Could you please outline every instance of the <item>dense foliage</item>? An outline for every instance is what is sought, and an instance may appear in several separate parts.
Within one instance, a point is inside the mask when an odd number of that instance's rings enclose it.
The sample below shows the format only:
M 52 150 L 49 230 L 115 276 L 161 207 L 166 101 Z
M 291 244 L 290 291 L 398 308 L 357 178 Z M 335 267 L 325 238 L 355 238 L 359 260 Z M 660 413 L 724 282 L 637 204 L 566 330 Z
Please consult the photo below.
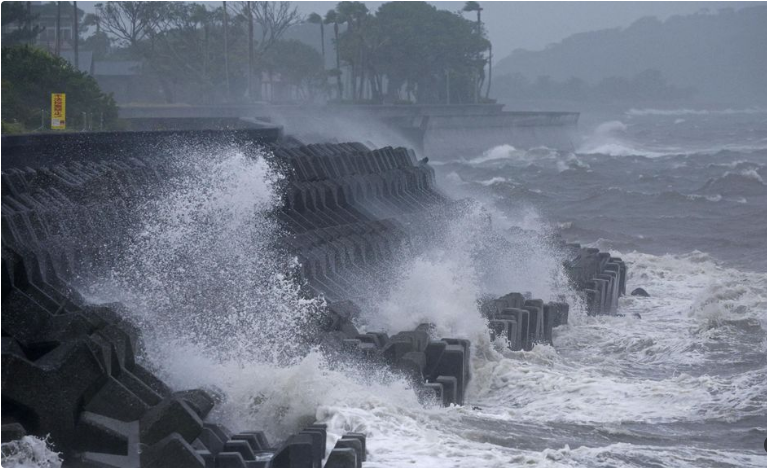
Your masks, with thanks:
M 322 56 L 312 47 L 297 40 L 279 40 L 263 56 L 260 66 L 265 72 L 271 75 L 279 75 L 281 81 L 293 85 L 299 94 L 301 99 L 311 99 L 319 92 L 323 90 L 327 79 L 323 67 Z
M 407 99 L 412 98 L 421 103 L 451 102 L 463 103 L 476 101 L 484 77 L 483 72 L 486 61 L 482 53 L 489 48 L 489 43 L 475 24 L 455 13 L 439 9 L 424 2 L 386 2 L 372 15 L 361 2 L 340 2 L 335 9 L 337 21 L 348 26 L 339 39 L 340 58 L 352 68 L 352 96 L 361 99 L 363 85 L 368 82 L 374 101 Z
M 117 117 L 117 107 L 112 97 L 102 93 L 97 83 L 91 76 L 76 70 L 65 60 L 54 56 L 42 50 L 28 46 L 2 47 L 2 112 L 3 132 L 26 129 L 33 130 L 40 127 L 49 128 L 50 120 L 51 93 L 66 93 L 67 125 L 69 129 L 81 129 L 86 125 L 99 127 L 110 128 L 115 124 Z M 87 113 L 87 123 L 85 119 L 83 113 Z
M 26 43 L 34 38 L 42 31 L 41 27 L 32 25 L 32 22 L 35 18 L 28 9 L 30 2 L 20 2 L 4 1 L 1 6 L 3 34 L 2 35 L 2 44 L 8 46 Z M 14 28 L 8 27 L 12 25 L 16 26 Z
M 202 104 L 253 102 L 261 99 L 387 103 L 404 102 L 433 103 L 471 103 L 480 101 L 486 79 L 485 70 L 490 43 L 486 38 L 480 19 L 480 6 L 475 2 L 465 2 L 463 13 L 440 10 L 425 2 L 386 2 L 373 13 L 361 2 L 342 1 L 324 15 L 314 13 L 304 20 L 289 2 L 223 2 L 215 5 L 190 2 L 111 2 L 97 3 L 95 13 L 85 15 L 80 30 L 96 29 L 81 44 L 80 50 L 92 51 L 94 61 L 130 61 L 139 63 L 140 75 L 121 75 L 120 99 L 156 102 Z M 30 25 L 29 10 L 3 3 L 3 22 L 7 15 L 24 38 L 23 28 Z M 326 28 L 330 39 L 330 54 L 326 54 Z M 473 21 L 461 15 L 477 13 L 477 20 Z M 127 69 L 124 63 L 115 69 Z
M 259 98 L 256 78 L 260 72 L 266 71 L 262 65 L 264 56 L 280 39 L 286 30 L 299 22 L 298 12 L 287 2 L 226 2 L 214 9 L 198 3 L 178 2 L 109 2 L 96 4 L 96 15 L 101 29 L 113 38 L 114 48 L 111 54 L 114 59 L 138 60 L 145 64 L 144 71 L 156 81 L 160 94 L 153 97 L 150 83 L 145 88 L 148 98 L 172 102 L 181 101 L 201 103 L 253 100 Z

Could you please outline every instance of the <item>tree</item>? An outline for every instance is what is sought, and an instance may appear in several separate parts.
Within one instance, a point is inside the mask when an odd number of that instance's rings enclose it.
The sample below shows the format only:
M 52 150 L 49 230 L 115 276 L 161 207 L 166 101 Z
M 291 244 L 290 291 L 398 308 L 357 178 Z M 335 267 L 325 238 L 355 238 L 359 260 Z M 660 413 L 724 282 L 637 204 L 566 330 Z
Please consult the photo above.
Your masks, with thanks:
M 118 2 L 96 3 L 96 8 L 103 29 L 125 45 L 132 47 L 138 47 L 143 40 L 149 39 L 152 34 L 159 32 L 162 15 L 167 12 L 161 2 L 129 2 Z
M 32 15 L 26 6 L 30 6 L 30 2 L 15 2 L 7 1 L 2 3 L 2 44 L 8 46 L 17 45 L 32 42 L 43 29 L 42 27 L 31 25 L 38 15 Z
M 462 10 L 464 12 L 470 12 L 475 11 L 477 15 L 476 28 L 477 34 L 480 36 L 484 36 L 484 34 L 481 19 L 481 13 L 482 9 L 478 2 L 474 1 L 466 1 Z M 484 64 L 482 68 L 479 72 L 481 79 L 477 81 L 476 87 L 475 102 L 478 102 L 477 96 L 482 87 L 482 83 L 484 76 Z M 489 87 L 488 92 L 489 94 Z
M 319 14 L 315 13 L 311 13 L 307 20 L 310 23 L 315 24 L 319 24 L 320 28 L 321 42 L 321 52 L 323 60 L 323 68 L 325 61 L 325 48 L 324 29 L 324 25 L 323 18 Z
M 282 82 L 293 86 L 298 92 L 302 99 L 312 99 L 317 91 L 321 89 L 325 78 L 322 57 L 313 47 L 297 40 L 281 40 L 276 42 L 262 58 L 261 67 L 271 75 L 279 74 Z
M 337 13 L 338 23 L 347 23 L 347 30 L 341 38 L 341 42 L 339 46 L 342 58 L 350 65 L 351 77 L 352 100 L 357 100 L 361 98 L 364 80 L 364 70 L 363 66 L 364 58 L 364 54 L 363 25 L 368 16 L 368 10 L 364 3 L 356 1 L 343 1 L 338 3 L 335 9 Z M 362 79 L 358 87 L 358 77 Z
M 375 56 L 371 60 L 378 72 L 388 77 L 388 100 L 393 101 L 400 99 L 399 93 L 403 86 L 408 100 L 412 97 L 420 103 L 446 102 L 449 78 L 451 102 L 461 103 L 472 102 L 476 99 L 476 71 L 484 66 L 485 60 L 481 53 L 488 49 L 488 41 L 476 33 L 476 28 L 474 24 L 457 14 L 442 10 L 423 2 L 390 2 L 380 6 L 374 17 L 377 46 Z
M 47 52 L 30 46 L 2 47 L 2 89 L 3 93 L 2 118 L 4 129 L 8 123 L 18 123 L 29 129 L 39 128 L 41 121 L 41 110 L 50 113 L 51 92 L 67 93 L 67 120 L 69 128 L 77 128 L 84 125 L 82 118 L 83 113 L 98 117 L 108 129 L 113 127 L 117 120 L 117 107 L 111 96 L 103 93 L 93 77 L 76 69 L 63 58 L 53 56 Z
M 334 73 L 336 77 L 338 97 L 339 102 L 343 99 L 343 89 L 341 81 L 340 56 L 339 47 L 339 20 L 337 12 L 333 9 L 332 9 L 327 12 L 324 20 L 325 24 L 333 24 L 334 32 L 334 43 L 336 59 L 336 68 Z
M 477 15 L 477 30 L 478 34 L 482 34 L 481 11 L 483 10 L 480 6 L 478 2 L 474 1 L 466 1 L 462 9 L 463 12 L 469 12 L 476 11 Z
M 247 22 L 248 32 L 249 85 L 248 94 L 250 99 L 255 99 L 253 76 L 256 59 L 262 56 L 279 40 L 288 28 L 298 23 L 301 19 L 296 7 L 291 6 L 290 2 L 264 2 L 241 2 L 239 10 Z M 254 24 L 259 26 L 261 37 L 257 43 L 254 38 Z
M 100 21 L 101 28 L 121 45 L 127 47 L 132 54 L 144 59 L 157 78 L 162 89 L 166 102 L 171 103 L 175 101 L 173 89 L 170 78 L 166 75 L 167 68 L 157 55 L 156 40 L 165 29 L 169 28 L 170 20 L 174 11 L 174 5 L 167 2 L 131 1 L 111 1 L 104 3 L 96 3 L 96 8 Z
M 83 28 L 87 29 L 93 26 L 97 27 L 95 33 L 87 37 L 83 42 L 84 47 L 88 50 L 93 51 L 93 60 L 101 60 L 105 59 L 110 49 L 110 45 L 111 41 L 107 35 L 107 34 L 101 31 L 101 21 L 98 15 L 89 13 L 84 16 L 82 24 Z

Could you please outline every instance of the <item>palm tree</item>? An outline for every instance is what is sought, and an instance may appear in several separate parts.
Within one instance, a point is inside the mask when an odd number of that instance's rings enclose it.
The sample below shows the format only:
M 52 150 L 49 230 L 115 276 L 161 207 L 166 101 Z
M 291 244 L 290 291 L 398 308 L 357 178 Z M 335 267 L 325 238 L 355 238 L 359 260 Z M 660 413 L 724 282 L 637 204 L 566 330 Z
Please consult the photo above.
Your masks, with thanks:
M 338 93 L 338 97 L 339 101 L 342 100 L 342 88 L 340 72 L 339 38 L 339 32 L 338 28 L 339 20 L 338 16 L 335 10 L 331 9 L 326 14 L 324 21 L 325 24 L 333 24 L 334 28 L 336 60 L 336 76 Z
M 324 27 L 323 18 L 319 14 L 315 13 L 311 13 L 307 20 L 310 23 L 315 24 L 319 24 L 320 28 L 321 38 L 321 51 L 323 59 L 323 69 L 325 65 L 325 50 L 324 31 Z
M 467 12 L 476 11 L 477 15 L 477 29 L 480 35 L 482 31 L 481 14 L 482 9 L 477 1 L 466 1 L 462 10 L 463 12 Z
M 350 52 L 353 58 L 349 60 L 351 69 L 352 101 L 362 97 L 362 85 L 359 86 L 359 97 L 357 84 L 359 71 L 361 67 L 363 59 L 363 50 L 360 32 L 363 22 L 368 13 L 368 10 L 364 3 L 356 1 L 342 1 L 337 4 L 336 9 L 338 16 L 338 23 L 347 23 L 347 33 L 351 41 L 356 42 L 357 53 L 358 57 L 353 57 L 354 53 L 354 46 Z M 364 83 L 364 76 L 362 80 Z
M 476 11 L 477 15 L 477 23 L 476 21 L 477 34 L 481 36 L 483 33 L 482 28 L 481 17 L 481 13 L 482 9 L 478 2 L 474 1 L 466 1 L 461 11 L 466 12 Z M 482 85 L 481 81 L 478 79 L 475 87 L 474 98 L 475 104 L 478 100 L 479 92 Z

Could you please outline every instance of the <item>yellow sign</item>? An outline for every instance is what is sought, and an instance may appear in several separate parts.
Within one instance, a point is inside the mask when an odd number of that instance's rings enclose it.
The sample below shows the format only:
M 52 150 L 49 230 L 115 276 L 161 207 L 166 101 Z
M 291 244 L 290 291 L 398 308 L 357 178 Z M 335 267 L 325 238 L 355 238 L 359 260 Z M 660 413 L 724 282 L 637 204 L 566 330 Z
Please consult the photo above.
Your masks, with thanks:
M 51 129 L 66 129 L 66 94 L 62 93 L 53 93 L 51 99 Z

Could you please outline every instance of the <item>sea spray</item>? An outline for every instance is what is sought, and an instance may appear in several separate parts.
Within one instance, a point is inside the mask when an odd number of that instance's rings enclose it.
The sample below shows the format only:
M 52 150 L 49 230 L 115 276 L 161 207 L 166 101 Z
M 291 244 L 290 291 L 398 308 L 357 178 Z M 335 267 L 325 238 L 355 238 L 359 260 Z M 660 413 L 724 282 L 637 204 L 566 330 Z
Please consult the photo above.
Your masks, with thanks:
M 60 468 L 62 464 L 60 454 L 55 451 L 48 438 L 41 438 L 25 435 L 21 439 L 2 443 L 2 457 L 0 462 L 4 468 Z
M 90 284 L 91 299 L 107 302 L 122 301 L 143 332 L 144 359 L 174 388 L 208 386 L 225 401 L 216 408 L 221 420 L 235 427 L 251 429 L 264 426 L 274 412 L 262 409 L 268 405 L 259 392 L 275 382 L 284 368 L 305 363 L 311 349 L 308 343 L 315 338 L 317 317 L 324 306 L 323 299 L 306 297 L 297 278 L 298 261 L 278 245 L 283 234 L 271 215 L 280 203 L 278 187 L 284 176 L 266 161 L 267 155 L 261 149 L 214 145 L 197 147 L 182 146 L 166 156 L 173 175 L 137 205 L 133 215 L 137 223 L 126 248 L 108 276 Z M 301 416 L 288 412 L 268 429 L 274 438 L 295 431 L 303 418 L 312 417 L 314 408 L 301 407 Z M 245 375 L 250 376 L 253 388 L 246 392 L 241 389 Z

